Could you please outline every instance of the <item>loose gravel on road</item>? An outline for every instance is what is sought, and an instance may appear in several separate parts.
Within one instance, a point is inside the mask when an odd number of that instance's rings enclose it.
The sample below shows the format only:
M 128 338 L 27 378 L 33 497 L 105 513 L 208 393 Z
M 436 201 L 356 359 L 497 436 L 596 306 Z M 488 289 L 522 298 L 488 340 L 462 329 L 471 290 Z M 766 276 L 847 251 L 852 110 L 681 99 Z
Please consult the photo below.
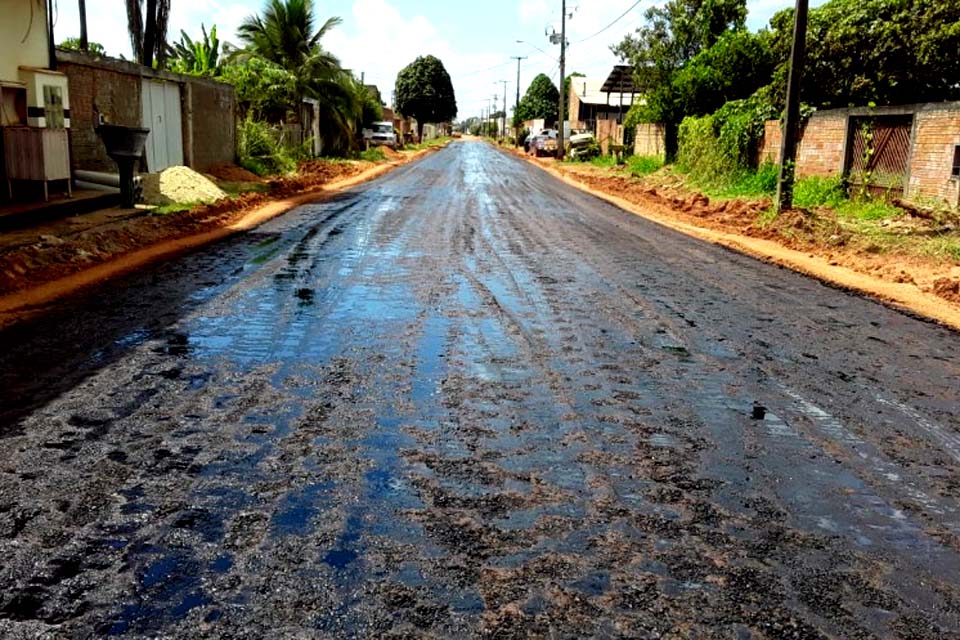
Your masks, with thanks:
M 303 206 L 242 236 L 75 296 L 0 334 L 0 638 L 421 638 L 951 638 L 960 636 L 960 335 L 809 279 L 681 235 L 606 204 L 482 143 L 463 142 L 323 202 Z

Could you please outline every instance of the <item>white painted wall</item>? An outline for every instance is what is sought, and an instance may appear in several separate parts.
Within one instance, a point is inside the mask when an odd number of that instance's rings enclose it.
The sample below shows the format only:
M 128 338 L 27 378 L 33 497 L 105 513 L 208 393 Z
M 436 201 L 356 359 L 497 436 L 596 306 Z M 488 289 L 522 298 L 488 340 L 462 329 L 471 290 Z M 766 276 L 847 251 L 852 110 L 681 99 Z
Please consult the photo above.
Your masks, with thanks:
M 0 81 L 9 82 L 19 82 L 18 70 L 19 66 L 48 67 L 49 61 L 46 26 L 46 13 L 44 0 L 0 0 Z

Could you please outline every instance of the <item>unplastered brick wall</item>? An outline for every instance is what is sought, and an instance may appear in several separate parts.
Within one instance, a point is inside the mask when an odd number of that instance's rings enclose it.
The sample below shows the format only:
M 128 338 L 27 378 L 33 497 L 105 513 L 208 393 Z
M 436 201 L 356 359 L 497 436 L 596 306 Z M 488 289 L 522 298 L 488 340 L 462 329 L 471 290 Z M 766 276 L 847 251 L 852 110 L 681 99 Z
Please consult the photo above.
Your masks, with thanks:
M 954 207 L 958 206 L 960 198 L 960 182 L 951 176 L 955 145 L 960 145 L 960 102 L 922 105 L 914 115 L 913 142 L 909 171 L 908 197 L 915 200 L 930 199 L 942 201 Z
M 797 174 L 805 176 L 833 176 L 841 174 L 844 168 L 844 148 L 847 132 L 848 110 L 840 109 L 816 112 L 810 117 L 803 129 L 797 152 Z
M 132 126 L 141 126 L 141 85 L 139 77 L 70 62 L 60 59 L 57 68 L 68 76 L 71 111 L 70 143 L 71 147 L 71 162 L 74 169 L 106 171 L 116 171 L 116 165 L 107 155 L 104 146 L 94 130 L 94 104 L 111 123 Z
M 780 151 L 782 143 L 782 131 L 780 119 L 769 120 L 764 123 L 764 134 L 763 139 L 758 149 L 757 165 L 761 165 L 769 163 L 775 164 L 779 163 L 780 157 Z
M 634 154 L 638 156 L 648 156 L 661 158 L 665 158 L 665 130 L 662 124 L 643 123 L 638 125 L 637 124 L 634 142 Z
M 610 152 L 610 146 L 622 144 L 623 138 L 623 127 L 614 120 L 598 119 L 596 122 L 596 137 L 599 142 L 604 156 Z

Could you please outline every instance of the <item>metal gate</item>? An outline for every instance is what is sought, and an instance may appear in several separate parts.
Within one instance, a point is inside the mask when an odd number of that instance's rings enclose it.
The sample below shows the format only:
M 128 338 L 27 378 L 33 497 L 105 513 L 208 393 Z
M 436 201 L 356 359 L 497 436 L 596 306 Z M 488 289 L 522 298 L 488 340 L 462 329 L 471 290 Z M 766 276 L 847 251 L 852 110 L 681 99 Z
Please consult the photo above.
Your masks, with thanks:
M 913 115 L 850 117 L 851 131 L 846 175 L 851 192 L 862 192 L 867 191 L 883 195 L 900 196 L 904 194 L 907 183 Z
M 142 125 L 151 129 L 146 141 L 145 152 L 148 172 L 157 172 L 169 167 L 183 164 L 183 154 L 180 86 L 174 83 L 143 79 L 142 84 Z

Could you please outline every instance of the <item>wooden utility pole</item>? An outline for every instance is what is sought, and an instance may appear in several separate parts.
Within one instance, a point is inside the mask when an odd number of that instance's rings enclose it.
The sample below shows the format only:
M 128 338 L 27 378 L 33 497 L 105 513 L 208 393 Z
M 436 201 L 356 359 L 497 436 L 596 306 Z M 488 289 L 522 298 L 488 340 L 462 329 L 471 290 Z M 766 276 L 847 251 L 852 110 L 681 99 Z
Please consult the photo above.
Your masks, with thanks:
M 564 121 L 565 101 L 566 97 L 564 93 L 566 39 L 565 34 L 566 10 L 566 0 L 561 0 L 562 4 L 562 11 L 559 66 L 560 74 L 559 84 L 560 84 L 558 140 L 557 158 L 561 161 L 564 157 Z
M 503 103 L 502 130 L 502 134 L 504 138 L 507 132 L 506 121 L 506 113 L 507 85 L 509 81 L 505 80 L 498 81 L 503 84 Z
M 807 25 L 808 0 L 796 0 L 795 17 L 791 58 L 788 80 L 786 102 L 786 110 L 780 158 L 780 168 L 776 198 L 776 210 L 778 212 L 791 208 L 793 199 L 793 190 L 796 168 L 796 154 L 800 115 L 800 92 L 805 61 L 805 45 Z
M 516 119 L 519 107 L 520 91 L 520 62 L 527 57 L 514 56 L 512 58 L 517 60 L 517 73 L 516 96 L 514 119 Z M 519 148 L 519 135 L 520 127 L 514 127 L 515 133 L 515 147 Z
M 85 0 L 78 0 L 78 4 L 80 25 L 80 49 L 86 53 L 88 50 L 88 43 L 87 22 L 86 15 Z

